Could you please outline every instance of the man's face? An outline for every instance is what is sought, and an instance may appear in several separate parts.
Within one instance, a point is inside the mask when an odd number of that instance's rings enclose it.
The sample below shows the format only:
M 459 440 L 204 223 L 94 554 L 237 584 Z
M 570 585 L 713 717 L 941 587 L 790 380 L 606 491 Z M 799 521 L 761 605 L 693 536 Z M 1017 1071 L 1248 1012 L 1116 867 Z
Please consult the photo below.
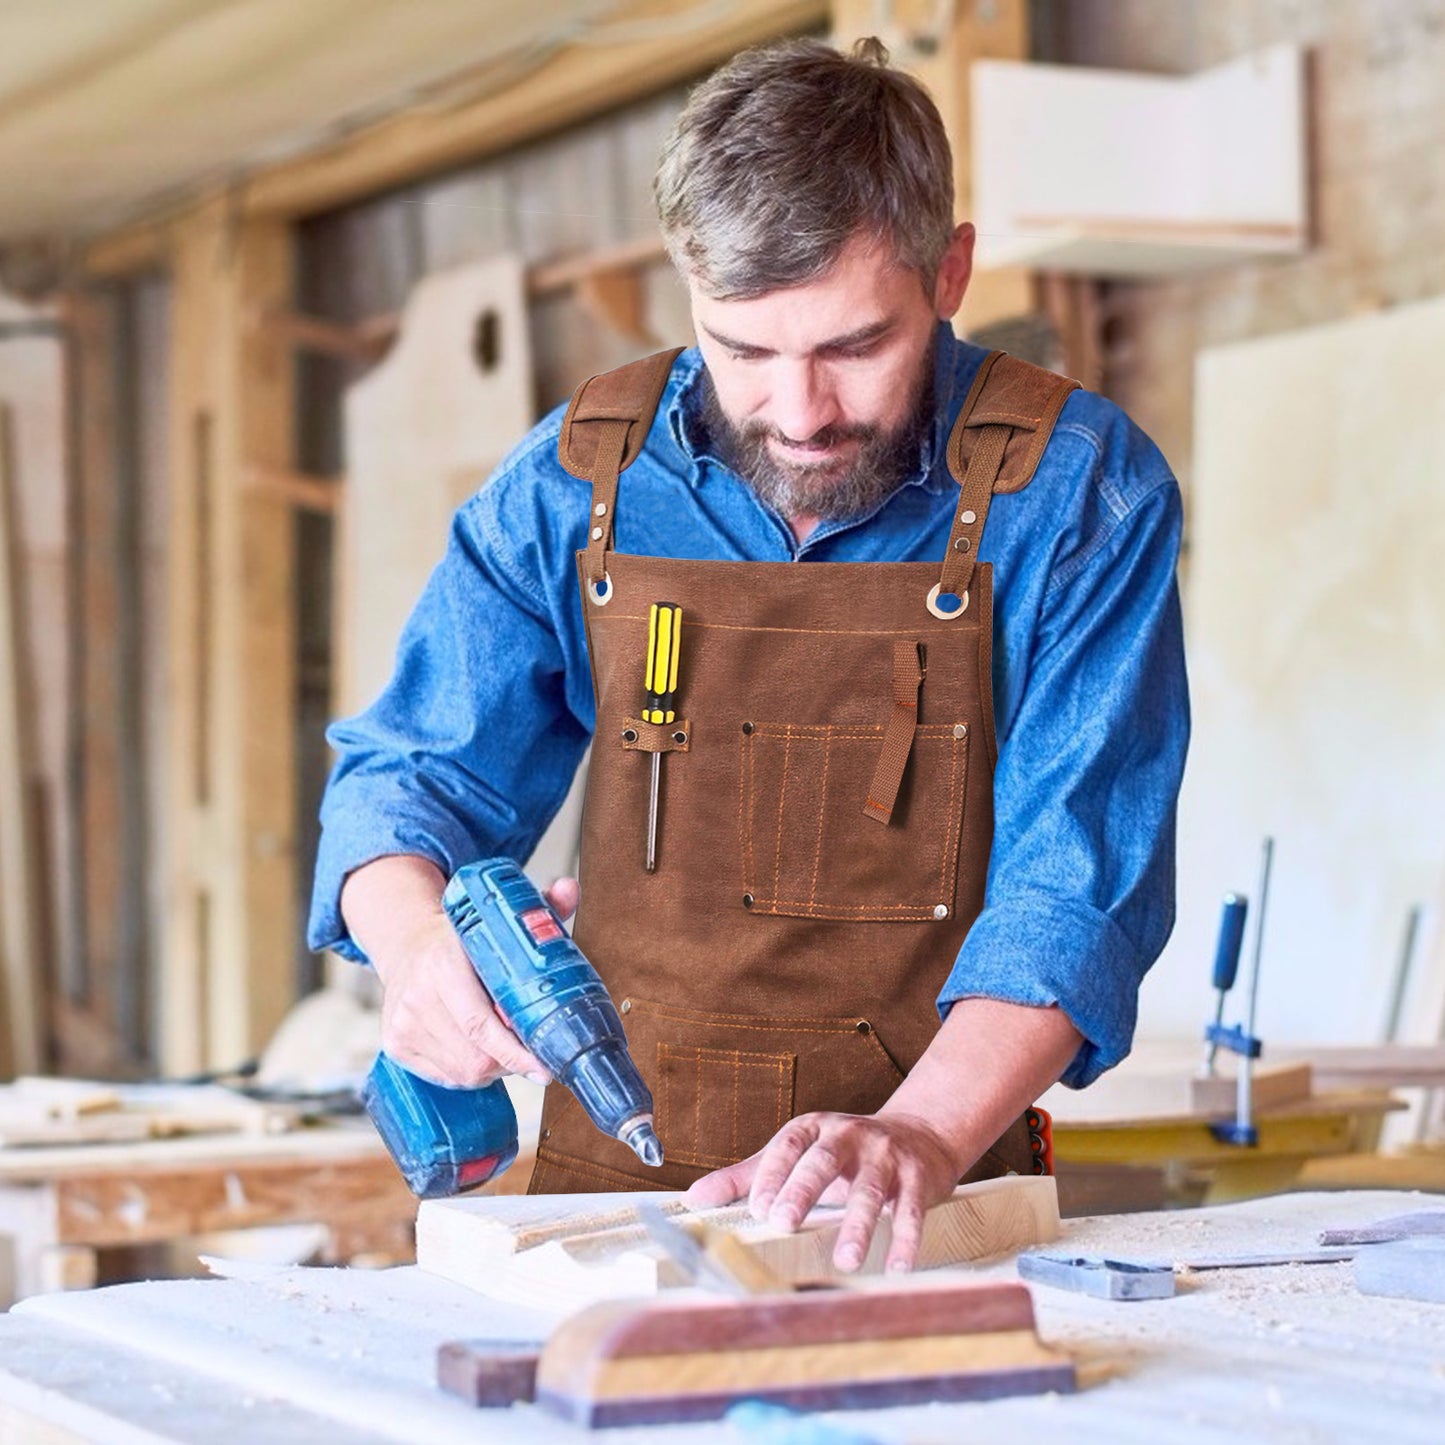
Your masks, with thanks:
M 936 320 L 954 314 L 966 285 L 972 228 L 960 227 L 930 296 L 916 272 L 897 266 L 888 248 L 855 239 L 822 279 L 747 300 L 717 300 L 690 284 L 694 324 L 713 388 L 708 420 L 725 459 L 787 518 L 855 516 L 889 495 L 917 459 L 919 439 L 931 419 L 932 345 Z

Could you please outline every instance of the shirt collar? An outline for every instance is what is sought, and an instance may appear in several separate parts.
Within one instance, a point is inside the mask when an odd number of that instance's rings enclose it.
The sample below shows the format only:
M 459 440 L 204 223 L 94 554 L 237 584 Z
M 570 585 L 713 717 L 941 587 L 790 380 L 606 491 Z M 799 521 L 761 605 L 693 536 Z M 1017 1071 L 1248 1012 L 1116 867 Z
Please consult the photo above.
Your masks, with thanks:
M 939 322 L 934 338 L 934 418 L 921 443 L 918 464 L 899 486 L 915 485 L 937 496 L 953 483 L 946 464 L 946 449 L 956 410 L 960 346 L 948 322 Z M 703 419 L 705 368 L 700 351 L 694 346 L 683 353 L 674 368 L 669 385 L 670 398 L 666 407 L 666 420 L 674 442 L 689 459 L 693 482 L 701 481 L 705 462 L 720 467 L 726 466 L 715 453 Z

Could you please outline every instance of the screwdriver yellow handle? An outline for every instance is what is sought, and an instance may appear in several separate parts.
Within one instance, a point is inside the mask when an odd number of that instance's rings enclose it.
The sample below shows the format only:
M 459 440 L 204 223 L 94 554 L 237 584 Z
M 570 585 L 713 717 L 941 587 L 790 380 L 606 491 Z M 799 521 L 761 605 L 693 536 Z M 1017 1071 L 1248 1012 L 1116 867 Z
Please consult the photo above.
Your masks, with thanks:
M 656 724 L 672 723 L 676 719 L 675 700 L 678 682 L 682 610 L 676 603 L 658 602 L 650 606 L 646 679 L 646 697 L 642 715 L 644 720 Z

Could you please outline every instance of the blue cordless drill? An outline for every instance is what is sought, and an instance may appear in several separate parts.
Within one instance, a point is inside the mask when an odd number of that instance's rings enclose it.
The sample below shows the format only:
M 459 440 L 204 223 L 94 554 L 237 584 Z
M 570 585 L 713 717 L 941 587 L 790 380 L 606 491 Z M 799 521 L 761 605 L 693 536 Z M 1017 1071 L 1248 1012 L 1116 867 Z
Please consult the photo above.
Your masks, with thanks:
M 530 1051 L 571 1091 L 598 1129 L 627 1143 L 646 1165 L 659 1166 L 664 1155 L 653 1125 L 653 1098 L 628 1052 L 620 1017 L 600 978 L 537 889 L 510 858 L 494 858 L 462 866 L 449 883 L 441 900 L 472 964 L 500 1014 Z M 362 1100 L 413 1193 L 422 1198 L 447 1197 L 480 1185 L 510 1167 L 518 1151 L 517 1117 L 501 1080 L 479 1089 L 451 1088 L 424 1080 L 380 1053 L 362 1091 Z

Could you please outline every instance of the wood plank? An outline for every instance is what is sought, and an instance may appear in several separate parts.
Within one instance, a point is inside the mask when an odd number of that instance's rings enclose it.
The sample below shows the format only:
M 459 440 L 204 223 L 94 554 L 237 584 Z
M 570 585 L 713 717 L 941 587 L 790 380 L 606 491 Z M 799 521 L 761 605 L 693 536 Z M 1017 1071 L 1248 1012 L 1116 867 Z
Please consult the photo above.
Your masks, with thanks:
M 894 0 L 883 17 L 873 0 L 832 0 L 834 41 L 845 47 L 861 36 L 878 34 L 890 48 L 893 63 L 913 74 L 931 93 L 945 122 L 953 153 L 956 219 L 971 220 L 974 214 L 972 134 L 971 66 L 975 60 L 1028 60 L 1030 53 L 1027 0 L 998 0 L 989 6 L 969 5 L 942 7 L 930 0 Z M 1033 312 L 1036 302 L 1032 273 L 1020 267 L 975 270 L 959 317 L 960 330 L 969 333 L 996 322 Z
M 29 784 L 30 732 L 35 709 L 21 653 L 22 619 L 15 506 L 14 447 L 9 408 L 0 400 L 0 1072 L 8 1074 L 38 1069 L 42 1055 L 40 958 L 40 922 L 37 911 L 38 863 L 34 857 Z
M 293 1000 L 298 933 L 294 872 L 294 525 L 289 502 L 248 489 L 249 467 L 290 467 L 292 438 L 292 357 L 285 341 L 248 323 L 248 318 L 290 303 L 290 235 L 282 223 L 238 220 L 227 197 L 210 200 L 177 224 L 172 325 L 170 476 L 174 545 L 170 569 L 171 738 L 168 753 L 167 885 L 161 972 L 162 1061 L 169 1072 L 186 1073 L 211 1065 L 228 1067 L 258 1052 Z
M 422 1202 L 417 1215 L 418 1263 L 422 1268 L 496 1298 L 526 1302 L 537 1308 L 566 1309 L 608 1296 L 645 1296 L 683 1281 L 678 1269 L 648 1239 L 640 1225 L 595 1230 L 596 1215 L 609 1204 L 609 1196 L 540 1197 L 527 1200 L 460 1199 Z M 1016 1176 L 959 1187 L 951 1199 L 928 1212 L 917 1268 L 925 1270 L 1054 1239 L 1060 1230 L 1054 1179 Z M 831 1257 L 841 1220 L 841 1210 L 819 1209 L 793 1234 L 752 1221 L 742 1205 L 696 1214 L 712 1227 L 728 1229 L 757 1260 L 789 1284 L 831 1281 L 881 1274 L 891 1232 L 884 1219 L 857 1277 L 834 1270 Z M 516 1234 L 562 1222 L 570 1209 L 574 1230 L 571 1237 L 549 1233 L 526 1248 L 516 1249 Z

